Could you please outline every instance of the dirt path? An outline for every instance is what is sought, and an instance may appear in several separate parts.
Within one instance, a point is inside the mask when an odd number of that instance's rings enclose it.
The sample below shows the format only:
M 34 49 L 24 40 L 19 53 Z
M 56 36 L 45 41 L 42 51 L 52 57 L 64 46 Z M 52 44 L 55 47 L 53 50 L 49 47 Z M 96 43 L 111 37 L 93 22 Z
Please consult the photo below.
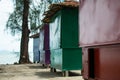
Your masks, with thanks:
M 56 70 L 58 71 L 54 73 L 52 71 L 51 73 L 49 68 L 45 68 L 43 67 L 39 64 L 27 64 L 25 65 L 0 65 L 0 80 L 83 80 L 81 76 L 80 75 L 80 71 L 75 71 L 71 72 L 69 77 L 62 77 L 62 75 L 61 71 Z

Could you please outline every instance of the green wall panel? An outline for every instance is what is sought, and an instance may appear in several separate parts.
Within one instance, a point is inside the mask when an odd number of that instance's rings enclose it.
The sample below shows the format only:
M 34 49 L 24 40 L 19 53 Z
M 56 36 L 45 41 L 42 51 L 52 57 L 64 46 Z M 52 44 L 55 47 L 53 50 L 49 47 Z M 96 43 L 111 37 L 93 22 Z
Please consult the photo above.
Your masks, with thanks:
M 82 52 L 81 48 L 66 48 L 64 49 L 59 49 L 51 50 L 51 67 L 62 70 L 62 71 L 71 70 L 80 70 L 82 67 Z
M 50 50 L 51 52 L 51 58 L 50 56 L 51 62 L 51 67 L 56 68 L 61 70 L 62 68 L 62 49 L 53 49 L 55 50 Z
M 82 69 L 82 49 L 80 48 L 66 48 L 64 49 L 63 50 L 63 70 L 78 70 Z
M 61 20 L 62 18 L 61 23 L 61 44 L 62 48 L 77 48 L 79 46 L 78 43 L 79 42 L 78 35 L 79 31 L 78 33 L 78 8 L 64 8 L 62 11 L 62 16 Z

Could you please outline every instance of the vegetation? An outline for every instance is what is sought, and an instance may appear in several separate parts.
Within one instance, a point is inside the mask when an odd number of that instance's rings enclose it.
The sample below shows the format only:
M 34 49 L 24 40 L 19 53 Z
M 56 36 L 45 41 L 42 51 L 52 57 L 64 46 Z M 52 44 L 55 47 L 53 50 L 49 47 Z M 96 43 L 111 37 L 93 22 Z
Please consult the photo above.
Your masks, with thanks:
M 17 34 L 21 34 L 21 38 L 20 51 L 20 58 L 19 63 L 30 63 L 28 50 L 29 38 L 30 33 L 35 33 L 37 28 L 41 26 L 39 25 L 42 25 L 41 19 L 43 18 L 42 15 L 43 14 L 45 10 L 47 10 L 48 5 L 52 3 L 60 2 L 63 0 L 13 0 L 14 6 L 15 4 L 14 11 L 14 12 L 10 14 L 9 18 L 6 25 L 6 28 L 11 31 L 11 33 L 13 36 Z

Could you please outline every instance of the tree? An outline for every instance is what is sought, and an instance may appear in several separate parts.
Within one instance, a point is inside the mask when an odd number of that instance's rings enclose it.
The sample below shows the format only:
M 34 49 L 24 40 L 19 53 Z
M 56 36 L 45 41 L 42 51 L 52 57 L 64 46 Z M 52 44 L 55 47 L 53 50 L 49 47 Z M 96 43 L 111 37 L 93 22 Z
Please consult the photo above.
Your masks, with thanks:
M 30 62 L 28 52 L 28 47 L 29 37 L 30 31 L 28 27 L 28 21 L 29 7 L 29 0 L 23 0 L 24 5 L 23 12 L 23 18 L 22 22 L 23 20 L 22 25 L 22 34 L 21 41 L 20 54 L 20 58 L 19 63 L 29 63 Z
M 40 11 L 33 5 L 35 4 L 30 5 L 32 1 L 30 0 L 14 0 L 15 8 L 13 13 L 11 14 L 10 15 L 6 25 L 7 29 L 11 30 L 12 35 L 15 35 L 17 33 L 23 34 L 21 36 L 20 53 L 20 56 L 19 63 L 30 63 L 28 51 L 28 47 L 29 37 L 30 32 L 35 31 L 36 27 L 38 27 L 39 24 L 40 26 L 40 21 L 39 17 Z M 32 6 L 31 8 L 29 7 Z
M 20 56 L 19 63 L 30 63 L 28 49 L 29 39 L 29 35 L 31 32 L 35 32 L 37 27 L 40 27 L 38 26 L 42 25 L 41 19 L 43 18 L 42 15 L 44 12 L 45 11 L 46 11 L 49 4 L 59 2 L 63 0 L 13 0 L 15 6 L 14 11 L 15 12 L 11 13 L 7 22 L 6 27 L 7 29 L 11 30 L 12 35 L 14 35 L 18 33 L 22 34 L 21 37 L 20 52 Z

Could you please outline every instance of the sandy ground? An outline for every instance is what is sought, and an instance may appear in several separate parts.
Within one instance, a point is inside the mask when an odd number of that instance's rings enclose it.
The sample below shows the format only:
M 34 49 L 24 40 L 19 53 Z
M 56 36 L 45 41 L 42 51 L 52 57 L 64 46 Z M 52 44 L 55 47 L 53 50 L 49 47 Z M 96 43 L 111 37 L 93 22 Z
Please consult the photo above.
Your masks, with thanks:
M 0 80 L 83 80 L 81 76 L 80 75 L 80 71 L 74 71 L 70 72 L 70 76 L 68 77 L 63 77 L 61 71 L 57 70 L 57 72 L 50 72 L 50 68 L 45 68 L 43 67 L 39 64 L 27 64 L 23 65 L 0 65 Z

